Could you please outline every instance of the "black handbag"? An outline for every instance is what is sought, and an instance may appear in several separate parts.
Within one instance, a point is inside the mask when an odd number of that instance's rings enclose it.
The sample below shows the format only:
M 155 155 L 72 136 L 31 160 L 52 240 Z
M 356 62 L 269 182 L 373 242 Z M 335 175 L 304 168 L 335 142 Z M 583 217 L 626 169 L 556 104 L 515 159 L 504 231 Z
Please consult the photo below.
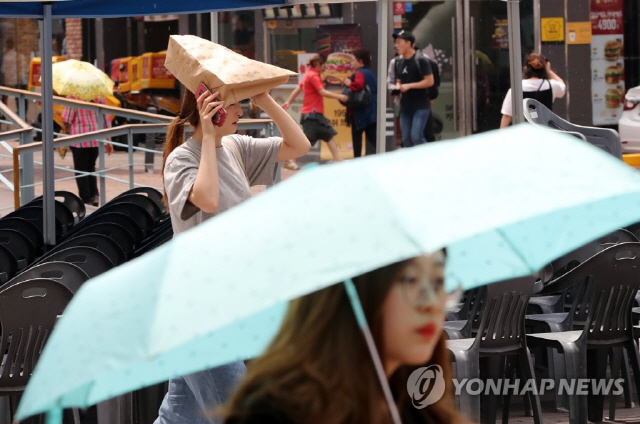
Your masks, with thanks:
M 340 103 L 350 109 L 361 109 L 367 107 L 371 102 L 372 98 L 371 91 L 368 85 L 367 85 L 361 90 L 353 92 L 349 87 L 344 87 L 343 94 L 348 95 L 348 100 L 345 102 L 340 101 Z

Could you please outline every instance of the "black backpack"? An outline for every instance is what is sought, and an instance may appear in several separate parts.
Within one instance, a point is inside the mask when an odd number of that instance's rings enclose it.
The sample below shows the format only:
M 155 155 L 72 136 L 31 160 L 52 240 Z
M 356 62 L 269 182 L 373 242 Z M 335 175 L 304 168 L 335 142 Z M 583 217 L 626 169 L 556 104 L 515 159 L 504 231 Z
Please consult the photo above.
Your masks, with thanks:
M 438 88 L 441 82 L 440 77 L 439 66 L 436 62 L 425 55 L 422 55 L 429 61 L 434 79 L 434 85 L 427 89 L 429 96 L 431 100 L 435 100 L 439 96 L 439 92 Z M 400 73 L 400 61 L 396 58 L 395 66 L 396 78 Z M 415 60 L 417 60 L 418 52 L 414 57 Z

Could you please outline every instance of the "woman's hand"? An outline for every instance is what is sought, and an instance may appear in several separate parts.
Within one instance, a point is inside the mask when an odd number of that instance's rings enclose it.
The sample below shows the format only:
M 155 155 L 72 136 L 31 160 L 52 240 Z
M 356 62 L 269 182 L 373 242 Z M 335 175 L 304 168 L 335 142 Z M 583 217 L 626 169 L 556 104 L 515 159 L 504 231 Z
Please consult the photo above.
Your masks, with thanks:
M 284 102 L 286 103 L 283 103 L 281 107 L 285 110 L 285 111 L 289 109 L 291 104 L 288 102 Z
M 111 155 L 113 153 L 114 149 L 113 145 L 109 143 L 105 143 L 104 148 L 105 146 L 105 152 L 107 155 Z
M 197 105 L 200 116 L 200 122 L 203 132 L 203 140 L 208 135 L 212 136 L 215 141 L 217 129 L 212 120 L 213 116 L 224 106 L 224 102 L 215 100 L 219 97 L 219 92 L 216 92 L 208 95 L 201 95 L 197 101 Z
M 350 86 L 352 82 L 350 78 L 346 78 L 343 82 L 344 85 L 346 86 Z
M 251 101 L 258 107 L 264 110 L 267 103 L 273 100 L 269 94 L 269 93 L 265 92 L 257 95 L 251 98 Z M 284 108 L 284 103 L 282 107 Z

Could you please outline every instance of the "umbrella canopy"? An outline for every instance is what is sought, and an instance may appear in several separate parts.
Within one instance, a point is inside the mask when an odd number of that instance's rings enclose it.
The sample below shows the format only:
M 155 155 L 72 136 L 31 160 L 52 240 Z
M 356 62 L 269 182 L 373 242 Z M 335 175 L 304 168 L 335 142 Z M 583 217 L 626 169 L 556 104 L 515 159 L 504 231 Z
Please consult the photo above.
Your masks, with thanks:
M 59 95 L 72 95 L 86 101 L 91 101 L 97 98 L 101 97 L 105 98 L 113 94 L 113 89 L 114 83 L 108 75 L 93 65 L 87 62 L 72 59 L 66 61 L 55 63 L 52 67 L 53 88 Z
M 585 142 L 556 132 L 523 126 L 453 141 L 441 142 L 329 166 L 315 167 L 214 218 L 140 258 L 115 269 L 85 284 L 73 299 L 51 336 L 23 397 L 18 414 L 20 418 L 61 406 L 85 406 L 140 387 L 259 353 L 277 329 L 287 301 L 367 271 L 447 246 L 449 254 L 447 277 L 468 287 L 534 272 L 554 258 L 612 230 L 640 220 L 640 173 Z M 281 235 L 295 234 L 298 242 Z

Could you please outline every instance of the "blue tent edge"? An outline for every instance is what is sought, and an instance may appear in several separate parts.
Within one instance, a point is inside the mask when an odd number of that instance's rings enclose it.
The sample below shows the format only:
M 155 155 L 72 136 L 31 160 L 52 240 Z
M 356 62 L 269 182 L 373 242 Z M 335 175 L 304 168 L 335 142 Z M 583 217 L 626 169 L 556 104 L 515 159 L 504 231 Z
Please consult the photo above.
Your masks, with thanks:
M 235 0 L 231 2 L 227 0 L 191 0 L 187 2 L 177 2 L 173 0 L 138 0 L 133 2 L 129 0 L 70 0 L 52 3 L 52 18 L 71 18 L 76 17 L 89 18 L 120 17 L 154 15 L 180 14 L 213 12 L 219 10 L 230 10 L 264 8 L 271 6 L 277 7 L 286 4 L 286 0 Z M 27 18 L 41 18 L 43 14 L 43 7 L 41 2 L 27 3 L 12 2 L 8 3 L 1 2 L 0 7 L 0 17 Z

